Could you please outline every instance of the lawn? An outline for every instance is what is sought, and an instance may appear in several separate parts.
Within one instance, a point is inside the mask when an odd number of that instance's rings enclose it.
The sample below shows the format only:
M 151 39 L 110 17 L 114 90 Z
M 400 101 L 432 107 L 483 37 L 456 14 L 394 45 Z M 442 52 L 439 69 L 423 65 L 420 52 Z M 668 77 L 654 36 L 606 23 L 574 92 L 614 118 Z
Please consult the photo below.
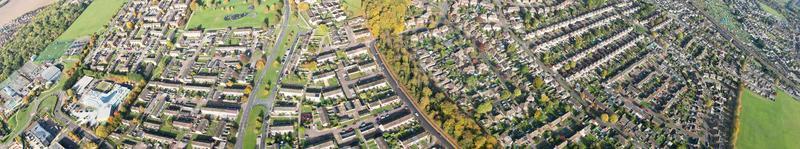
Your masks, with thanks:
M 248 149 L 255 148 L 258 136 L 262 131 L 261 132 L 262 122 L 264 120 L 259 117 L 259 113 L 263 112 L 265 116 L 267 113 L 266 107 L 260 105 L 254 107 L 251 112 L 248 119 L 247 126 L 243 140 L 244 141 L 243 148 Z
M 54 60 L 59 58 L 64 54 L 71 44 L 73 40 L 56 40 L 50 44 L 37 56 L 36 61 L 50 60 Z
M 789 95 L 782 91 L 779 91 L 775 101 L 768 100 L 749 90 L 745 90 L 742 94 L 741 101 L 741 106 L 737 131 L 735 143 L 736 148 L 795 148 L 800 147 L 800 142 L 796 141 L 800 136 L 800 129 L 796 128 L 800 125 L 800 115 L 796 115 L 800 112 L 800 103 Z
M 94 0 L 92 3 L 63 34 L 59 36 L 58 40 L 71 40 L 96 33 L 102 32 L 108 24 L 109 20 L 116 14 L 126 1 L 127 0 Z
M 214 29 L 230 27 L 234 28 L 243 27 L 258 27 L 263 26 L 266 18 L 270 25 L 278 24 L 276 23 L 280 21 L 280 10 L 283 9 L 283 5 L 280 0 L 267 0 L 258 5 L 254 6 L 252 3 L 242 0 L 232 0 L 228 3 L 222 2 L 216 6 L 211 6 L 210 1 L 206 2 L 208 6 L 198 8 L 192 15 L 187 25 L 187 28 L 197 28 Z M 235 15 L 246 15 L 241 18 L 226 20 L 225 17 Z
M 776 17 L 781 20 L 786 20 L 785 16 L 776 10 L 769 6 L 759 1 L 758 3 L 761 9 L 766 12 Z
M 299 21 L 299 18 L 295 17 L 295 15 L 290 15 L 290 21 L 288 26 L 286 29 L 286 34 L 282 41 L 277 41 L 278 49 L 276 53 L 271 53 L 274 45 L 269 46 L 266 54 L 270 54 L 279 55 L 272 61 L 266 62 L 272 66 L 267 70 L 259 70 L 262 71 L 267 71 L 264 79 L 264 83 L 268 83 L 264 90 L 259 90 L 257 93 L 259 99 L 265 99 L 269 93 L 269 91 L 272 87 L 276 87 L 279 75 L 280 68 L 282 64 L 277 60 L 281 59 L 285 59 L 284 55 L 291 46 L 295 38 L 296 33 L 305 31 L 304 26 L 296 25 Z M 275 34 L 279 34 L 277 30 Z
M 36 60 L 38 61 L 58 59 L 64 53 L 74 40 L 83 37 L 89 36 L 95 33 L 103 32 L 109 21 L 119 10 L 126 1 L 124 0 L 94 0 L 71 25 L 67 30 L 63 33 L 52 43 L 39 54 Z
M 21 108 L 17 111 L 10 117 L 8 119 L 8 127 L 11 128 L 11 134 L 15 134 L 13 135 L 7 135 L 3 138 L 2 143 L 7 143 L 12 140 L 13 136 L 17 136 L 16 135 L 21 133 L 30 123 L 33 117 L 31 114 L 32 111 L 36 111 L 41 100 L 37 100 L 30 103 L 29 103 L 27 107 Z
M 343 0 L 343 8 L 347 14 L 347 15 L 352 17 L 359 16 L 363 16 L 364 12 L 363 8 L 362 7 L 362 1 L 360 0 Z

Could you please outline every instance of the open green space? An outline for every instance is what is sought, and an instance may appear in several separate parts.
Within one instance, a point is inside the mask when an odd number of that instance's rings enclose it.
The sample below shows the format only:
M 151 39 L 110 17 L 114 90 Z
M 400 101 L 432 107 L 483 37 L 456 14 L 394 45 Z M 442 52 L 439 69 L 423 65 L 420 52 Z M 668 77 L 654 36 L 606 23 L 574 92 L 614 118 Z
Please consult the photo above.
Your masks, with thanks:
M 37 56 L 36 61 L 50 60 L 54 60 L 59 58 L 64 54 L 71 44 L 73 40 L 56 40 L 50 44 Z
M 248 149 L 257 147 L 256 146 L 256 144 L 258 136 L 262 131 L 261 132 L 262 122 L 265 120 L 260 117 L 261 113 L 266 116 L 267 112 L 266 107 L 259 105 L 260 106 L 255 106 L 250 113 L 247 124 L 247 127 L 245 131 L 244 140 L 244 144 L 242 144 L 242 147 Z
M 770 6 L 759 1 L 758 2 L 758 3 L 761 9 L 766 12 L 772 15 L 777 17 L 778 19 L 782 20 L 786 20 L 785 16 L 781 13 L 771 7 Z
M 243 27 L 259 27 L 268 23 L 268 25 L 273 25 L 280 21 L 280 12 L 283 7 L 281 0 L 266 0 L 261 2 L 257 5 L 251 2 L 243 0 L 231 0 L 228 2 L 218 1 L 216 5 L 210 0 L 205 2 L 204 6 L 200 6 L 194 12 L 188 22 L 187 28 L 198 28 L 213 29 L 230 27 L 234 28 Z M 225 18 L 229 16 L 229 20 Z
M 800 147 L 800 141 L 796 141 L 800 136 L 800 103 L 792 97 L 783 91 L 778 91 L 775 102 L 760 96 L 752 91 L 745 89 L 741 96 L 741 109 L 738 119 L 738 133 L 736 134 L 735 147 L 738 148 L 795 148 Z
M 40 53 L 35 61 L 52 60 L 58 59 L 64 53 L 74 40 L 83 37 L 102 32 L 108 24 L 109 20 L 116 15 L 116 14 L 126 1 L 124 0 L 94 0 L 81 14 L 70 27 L 59 36 L 55 41 L 51 43 Z
M 61 34 L 57 40 L 73 40 L 81 37 L 90 35 L 96 33 L 102 32 L 108 24 L 109 20 L 116 15 L 116 14 L 126 1 L 127 0 L 94 0 L 92 3 L 63 34 Z
M 282 41 L 277 41 L 276 44 L 279 44 L 277 52 L 273 53 L 272 52 L 274 45 L 271 45 L 267 47 L 265 55 L 277 55 L 276 59 L 265 63 L 270 66 L 268 70 L 258 70 L 261 71 L 267 71 L 266 75 L 263 79 L 266 86 L 265 88 L 257 90 L 256 94 L 259 99 L 264 99 L 268 96 L 270 88 L 277 87 L 277 82 L 281 65 L 282 65 L 279 60 L 287 58 L 283 56 L 292 45 L 296 35 L 298 33 L 307 31 L 309 27 L 305 25 L 300 25 L 301 21 L 296 12 L 291 14 L 289 18 L 288 26 L 285 28 L 286 34 Z M 280 30 L 275 32 L 277 38 L 280 34 Z
M 39 102 L 34 101 L 30 103 L 27 107 L 23 107 L 16 111 L 12 116 L 8 118 L 8 125 L 10 129 L 11 127 L 11 134 L 18 134 L 22 132 L 28 125 L 31 121 L 32 119 L 31 112 L 36 110 L 38 106 Z M 17 136 L 15 135 L 6 135 L 2 140 L 2 142 L 6 143 L 12 140 L 13 136 Z
M 362 0 L 343 0 L 343 2 L 342 4 L 344 8 L 343 8 L 349 17 L 350 16 L 362 16 L 364 15 L 364 11 L 362 7 Z

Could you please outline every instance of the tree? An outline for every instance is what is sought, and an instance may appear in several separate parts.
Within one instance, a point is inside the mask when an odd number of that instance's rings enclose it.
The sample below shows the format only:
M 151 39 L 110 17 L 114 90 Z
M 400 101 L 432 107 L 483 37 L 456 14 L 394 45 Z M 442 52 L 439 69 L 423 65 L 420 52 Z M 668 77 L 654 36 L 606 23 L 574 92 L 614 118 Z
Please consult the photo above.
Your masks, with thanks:
M 425 86 L 422 91 L 423 98 L 424 97 L 430 97 L 432 94 L 432 90 L 427 86 Z
M 133 22 L 128 21 L 128 22 L 125 23 L 126 28 L 127 30 L 131 30 L 135 27 L 134 26 Z
M 519 97 L 523 94 L 522 93 L 521 89 L 517 88 L 514 90 L 514 97 L 517 98 L 515 97 Z
M 616 123 L 618 121 L 619 117 L 616 113 L 612 114 L 610 116 L 610 122 L 612 123 Z
M 95 129 L 95 133 L 98 137 L 102 138 L 106 138 L 109 134 L 109 131 L 106 129 L 108 129 L 106 125 L 100 125 Z
M 505 90 L 501 92 L 501 98 L 504 99 L 509 99 L 513 96 L 511 96 L 511 92 L 507 91 L 509 90 Z
M 257 69 L 259 70 L 264 68 L 265 67 L 265 63 L 263 59 L 259 59 L 256 64 L 256 69 Z
M 97 149 L 98 147 L 99 146 L 95 143 L 90 141 L 86 143 L 83 143 L 83 146 L 80 148 L 85 149 Z
M 544 84 L 543 78 L 540 76 L 536 76 L 534 80 L 534 87 L 538 89 L 542 88 Z
M 406 14 L 407 6 L 409 4 L 409 0 L 370 0 L 368 1 L 364 1 L 364 6 L 367 18 L 367 28 L 371 31 L 372 35 L 383 35 L 383 33 L 395 34 L 399 34 L 400 32 L 404 31 L 405 27 L 404 23 Z
M 601 115 L 601 120 L 605 122 L 609 122 L 609 115 L 605 113 L 604 113 L 602 114 Z
M 544 103 L 549 102 L 550 99 L 549 96 L 545 95 L 547 94 L 542 94 L 540 97 L 539 101 L 541 102 L 539 103 Z
M 486 113 L 492 110 L 493 106 L 491 102 L 485 102 L 481 104 L 480 104 L 476 111 L 477 113 L 482 114 Z
M 300 11 L 305 11 L 309 10 L 310 7 L 308 3 L 306 2 L 301 2 L 300 4 L 299 2 L 298 9 Z
M 316 61 L 309 61 L 304 63 L 303 63 L 302 67 L 307 70 L 310 71 L 316 71 L 318 70 L 318 66 L 316 65 L 318 65 Z
M 537 110 L 539 109 L 535 110 L 534 115 L 534 119 L 541 121 L 543 120 L 541 119 L 543 119 L 541 110 Z

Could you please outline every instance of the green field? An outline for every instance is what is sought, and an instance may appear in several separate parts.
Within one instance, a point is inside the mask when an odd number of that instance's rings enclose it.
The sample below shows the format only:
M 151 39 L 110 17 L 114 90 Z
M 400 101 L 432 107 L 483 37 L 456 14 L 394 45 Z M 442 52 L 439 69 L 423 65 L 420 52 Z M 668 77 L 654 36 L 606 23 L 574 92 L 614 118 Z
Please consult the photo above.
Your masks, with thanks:
M 60 58 L 66 51 L 69 47 L 71 44 L 73 40 L 56 40 L 48 45 L 36 58 L 36 61 L 53 60 Z
M 800 136 L 800 103 L 789 95 L 782 91 L 779 91 L 775 101 L 768 100 L 749 90 L 745 90 L 742 94 L 741 105 L 741 110 L 739 115 L 738 130 L 737 138 L 735 144 L 736 148 L 795 148 L 800 147 L 800 141 L 796 141 Z
M 343 8 L 349 17 L 350 16 L 362 16 L 364 15 L 364 11 L 362 7 L 362 1 L 360 0 L 343 0 L 343 2 L 342 4 L 344 8 Z
M 126 1 L 127 0 L 95 0 L 92 3 L 63 34 L 59 36 L 58 40 L 73 40 L 82 37 L 90 35 L 94 33 L 98 33 L 103 31 L 108 24 L 109 20 L 115 15 Z
M 92 35 L 93 34 L 103 32 L 109 21 L 119 10 L 126 1 L 124 0 L 94 0 L 83 12 L 71 25 L 67 30 L 63 33 L 52 43 L 39 54 L 36 60 L 38 61 L 49 60 L 53 60 L 57 59 L 64 54 L 70 44 L 76 39 Z
M 758 3 L 761 9 L 766 12 L 772 15 L 777 17 L 778 19 L 782 20 L 786 20 L 785 16 L 776 10 L 769 6 L 759 1 Z
M 281 4 L 279 0 L 267 0 L 255 6 L 251 2 L 240 0 L 232 0 L 228 3 L 222 2 L 216 6 L 212 6 L 211 2 L 207 0 L 207 6 L 199 7 L 192 15 L 187 24 L 186 28 L 197 28 L 214 29 L 230 27 L 234 28 L 243 27 L 259 27 L 265 25 L 265 18 L 270 25 L 278 24 L 276 23 L 280 21 L 280 14 L 279 10 L 283 8 L 282 2 Z M 225 15 L 246 14 L 246 16 L 233 20 L 225 20 Z
M 260 105 L 254 107 L 251 112 L 248 119 L 247 126 L 243 140 L 245 144 L 242 144 L 242 147 L 248 149 L 257 147 L 256 146 L 256 144 L 258 136 L 261 132 L 262 122 L 264 119 L 259 118 L 259 113 L 263 112 L 265 116 L 266 115 L 268 114 L 266 108 L 266 107 Z

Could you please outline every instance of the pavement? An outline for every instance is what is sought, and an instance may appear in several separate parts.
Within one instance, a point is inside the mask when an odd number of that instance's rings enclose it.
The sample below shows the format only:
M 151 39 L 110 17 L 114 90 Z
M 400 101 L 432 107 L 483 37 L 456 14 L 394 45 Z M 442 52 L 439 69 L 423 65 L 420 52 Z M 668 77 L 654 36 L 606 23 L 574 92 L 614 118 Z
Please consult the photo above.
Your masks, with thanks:
M 374 41 L 368 45 L 368 46 L 375 59 L 379 65 L 384 74 L 388 77 L 387 81 L 397 94 L 402 100 L 404 104 L 406 104 L 414 115 L 415 115 L 416 119 L 420 121 L 420 125 L 428 132 L 437 139 L 437 140 L 443 147 L 448 148 L 458 148 L 454 144 L 458 142 L 445 136 L 444 131 L 438 127 L 434 126 L 429 122 L 429 118 L 422 112 L 421 112 L 413 101 L 411 101 L 406 92 L 398 84 L 394 75 L 387 69 L 386 65 L 383 61 L 382 57 L 379 53 L 375 48 Z

